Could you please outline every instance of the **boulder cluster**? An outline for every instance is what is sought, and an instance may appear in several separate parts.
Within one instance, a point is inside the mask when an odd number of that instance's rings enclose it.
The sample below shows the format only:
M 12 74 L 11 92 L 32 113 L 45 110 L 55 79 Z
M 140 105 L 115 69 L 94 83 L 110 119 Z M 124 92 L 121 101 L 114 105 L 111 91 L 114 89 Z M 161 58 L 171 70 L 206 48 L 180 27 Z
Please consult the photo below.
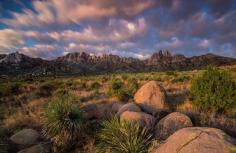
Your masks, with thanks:
M 112 104 L 104 103 L 92 104 L 81 107 L 87 120 L 104 118 L 112 111 L 119 120 L 130 122 L 135 122 L 146 128 L 152 129 L 154 138 L 162 142 L 159 146 L 151 151 L 153 153 L 236 153 L 236 140 L 219 129 L 206 127 L 195 127 L 190 118 L 185 114 L 178 112 L 172 112 L 162 118 L 159 117 L 162 111 L 168 112 L 169 108 L 165 89 L 155 81 L 150 81 L 142 86 L 136 93 L 134 97 L 134 102 L 127 103 L 121 102 L 116 102 Z M 30 129 L 25 129 L 13 135 L 10 139 L 21 150 L 17 153 L 47 153 L 46 144 L 41 144 L 39 140 L 40 136 L 37 131 Z
M 131 122 L 136 122 L 140 124 L 140 125 L 149 129 L 153 129 L 154 138 L 163 142 L 159 147 L 152 150 L 152 153 L 232 153 L 236 152 L 236 140 L 225 133 L 222 130 L 213 128 L 205 127 L 195 127 L 190 118 L 186 115 L 182 113 L 178 112 L 173 112 L 169 114 L 162 118 L 157 117 L 160 112 L 169 110 L 166 93 L 163 87 L 155 81 L 150 81 L 142 86 L 136 93 L 134 97 L 134 102 L 125 104 L 119 102 L 113 104 L 112 110 L 120 120 Z

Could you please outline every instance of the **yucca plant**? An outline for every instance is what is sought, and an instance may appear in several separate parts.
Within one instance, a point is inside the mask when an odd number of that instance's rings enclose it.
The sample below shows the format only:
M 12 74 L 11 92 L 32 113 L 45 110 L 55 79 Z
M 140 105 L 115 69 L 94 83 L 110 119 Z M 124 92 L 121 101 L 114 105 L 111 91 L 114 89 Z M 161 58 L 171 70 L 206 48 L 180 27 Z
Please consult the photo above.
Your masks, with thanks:
M 102 124 L 102 128 L 103 127 L 98 136 L 99 140 L 98 148 L 99 152 L 100 153 L 104 153 L 108 151 L 112 153 L 146 153 L 148 152 L 148 148 L 150 144 L 151 139 L 151 135 L 150 135 L 148 130 L 144 128 L 140 127 L 138 123 L 133 123 L 122 121 L 120 121 L 116 118 L 112 118 L 112 119 L 108 121 L 104 121 Z
M 56 147 L 57 146 L 63 146 L 64 148 L 65 149 L 73 145 L 78 135 L 82 128 L 83 123 L 83 119 L 82 114 L 79 108 L 72 105 L 74 99 L 73 96 L 72 96 L 67 93 L 62 93 L 62 94 L 55 97 L 50 101 L 48 106 L 45 111 L 44 120 L 44 126 L 43 131 L 45 135 L 46 136 L 52 139 Z

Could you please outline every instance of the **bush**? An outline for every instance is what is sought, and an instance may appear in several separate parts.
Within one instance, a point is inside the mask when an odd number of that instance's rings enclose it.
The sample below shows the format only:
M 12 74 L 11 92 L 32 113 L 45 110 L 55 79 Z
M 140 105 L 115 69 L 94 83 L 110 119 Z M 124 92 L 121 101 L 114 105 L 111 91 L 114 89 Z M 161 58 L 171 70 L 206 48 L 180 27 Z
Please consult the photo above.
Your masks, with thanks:
M 134 78 L 129 78 L 128 80 L 127 87 L 127 91 L 130 97 L 133 97 L 134 95 L 138 89 L 138 81 Z
M 82 82 L 79 84 L 79 88 L 82 89 L 86 89 L 87 87 L 87 86 L 86 82 Z
M 189 81 L 191 79 L 190 76 L 186 76 L 185 75 L 177 77 L 170 81 L 173 83 L 182 82 Z
M 92 90 L 97 90 L 102 86 L 97 82 L 93 82 L 90 87 Z
M 56 81 L 50 81 L 46 82 L 40 85 L 38 91 L 37 89 L 36 95 L 39 97 L 47 97 L 52 95 L 53 91 L 60 87 L 61 83 L 60 83 Z
M 177 73 L 174 71 L 168 71 L 167 70 L 166 75 L 171 76 L 177 76 Z
M 191 95 L 193 99 L 193 104 L 195 104 L 198 108 L 215 112 L 224 112 L 228 109 L 236 105 L 236 86 L 235 82 L 233 82 L 230 76 L 226 71 L 220 70 L 216 68 L 209 67 L 202 75 L 202 76 L 195 78 L 192 83 L 191 91 Z
M 45 135 L 53 140 L 55 145 L 58 147 L 63 146 L 64 150 L 65 149 L 71 146 L 75 141 L 77 137 L 77 136 L 81 130 L 83 123 L 83 119 L 82 114 L 79 108 L 77 107 L 73 107 L 73 103 L 74 97 L 66 93 L 64 93 L 59 96 L 59 95 L 52 98 L 48 106 L 45 111 L 44 119 L 44 123 L 43 130 Z
M 109 94 L 110 94 L 115 97 L 119 99 L 120 100 L 128 100 L 126 99 L 130 96 L 126 93 L 128 92 L 126 91 L 124 83 L 119 79 L 115 79 L 111 80 L 111 81 L 109 85 Z
M 112 153 L 146 153 L 148 152 L 148 148 L 150 144 L 151 139 L 151 135 L 149 135 L 149 131 L 144 128 L 142 128 L 136 123 L 131 123 L 123 121 L 120 121 L 116 118 L 114 118 L 109 121 L 104 121 L 102 125 L 102 129 L 98 136 L 99 137 L 99 141 L 98 148 L 99 152 L 104 153 L 109 150 Z

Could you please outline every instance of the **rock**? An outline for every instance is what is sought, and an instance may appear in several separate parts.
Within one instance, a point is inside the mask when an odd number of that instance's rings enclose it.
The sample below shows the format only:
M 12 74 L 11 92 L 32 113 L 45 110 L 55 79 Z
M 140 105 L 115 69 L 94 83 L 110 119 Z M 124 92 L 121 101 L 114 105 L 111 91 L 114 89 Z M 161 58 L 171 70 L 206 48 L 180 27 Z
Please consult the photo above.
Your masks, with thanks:
M 201 127 L 189 127 L 191 128 L 186 128 L 179 130 L 169 137 L 164 144 L 162 144 L 159 148 L 155 149 L 154 149 L 152 153 L 235 153 L 236 146 L 236 140 L 232 138 L 222 131 L 218 129 L 213 128 Z
M 156 126 L 156 138 L 165 139 L 167 138 L 175 132 L 180 129 L 187 127 L 192 127 L 193 125 L 190 118 L 184 114 L 177 112 L 173 112 L 160 120 Z
M 141 110 L 138 105 L 137 105 L 134 103 L 128 103 L 124 105 L 119 109 L 119 111 L 117 113 L 117 117 L 120 117 L 121 114 L 126 111 L 140 112 Z
M 49 151 L 44 147 L 40 144 L 36 145 L 35 145 L 29 148 L 27 148 L 18 152 L 19 153 L 48 153 Z
M 113 104 L 111 109 L 113 113 L 117 113 L 124 104 L 123 102 L 117 102 L 113 103 Z
M 144 127 L 145 126 L 151 128 L 155 121 L 154 117 L 151 115 L 147 114 L 143 112 L 138 112 L 126 111 L 122 113 L 120 117 L 121 120 L 132 122 L 136 122 L 140 124 L 140 125 Z
M 30 146 L 31 145 L 36 144 L 39 137 L 39 133 L 35 130 L 31 129 L 23 129 L 12 136 L 11 135 L 10 140 L 14 143 L 18 145 Z
M 149 113 L 154 114 L 158 111 L 167 109 L 166 94 L 164 88 L 155 81 L 149 81 L 149 82 L 142 86 L 135 94 L 134 99 L 136 103 L 140 105 L 143 110 Z
M 107 117 L 105 116 L 109 113 L 107 112 L 110 112 L 111 107 L 110 104 L 109 104 L 105 102 L 104 103 L 90 104 L 86 105 L 82 107 L 81 106 L 81 110 L 83 113 L 84 118 L 88 120 L 95 119 L 101 119 L 105 117 Z

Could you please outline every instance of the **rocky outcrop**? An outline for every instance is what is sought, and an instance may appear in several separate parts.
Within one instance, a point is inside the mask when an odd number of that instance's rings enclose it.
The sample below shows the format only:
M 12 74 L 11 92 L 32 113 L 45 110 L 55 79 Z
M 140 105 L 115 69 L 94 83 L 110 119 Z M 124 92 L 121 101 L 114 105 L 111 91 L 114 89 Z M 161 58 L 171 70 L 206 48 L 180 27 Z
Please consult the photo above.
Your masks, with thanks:
M 155 134 L 156 138 L 161 139 L 165 139 L 167 138 L 175 132 L 180 129 L 187 127 L 192 127 L 193 125 L 190 118 L 184 114 L 177 112 L 173 112 L 160 120 L 157 124 L 155 130 L 156 133 Z
M 29 146 L 37 143 L 37 141 L 39 138 L 39 134 L 36 130 L 30 129 L 23 129 L 12 136 L 11 135 L 10 140 L 14 143 L 18 145 L 27 146 Z
M 128 103 L 124 105 L 123 105 L 119 110 L 116 115 L 118 116 L 116 117 L 120 117 L 121 114 L 126 111 L 138 112 L 142 111 L 141 110 L 138 105 L 137 105 L 134 103 Z
M 191 128 L 186 128 L 179 130 L 169 137 L 166 141 L 166 142 L 156 149 L 153 150 L 152 153 L 234 153 L 236 148 L 236 140 L 232 138 L 222 131 L 218 129 L 213 128 L 195 127 L 189 127 Z
M 151 128 L 155 121 L 154 117 L 151 115 L 147 114 L 143 112 L 138 112 L 126 111 L 122 113 L 120 117 L 120 121 L 121 120 L 129 122 L 136 122 L 142 126 L 145 127 Z
M 134 98 L 135 102 L 139 105 L 140 105 L 142 109 L 146 112 L 153 114 L 154 114 L 158 111 L 163 110 L 168 108 L 167 100 L 166 95 L 165 89 L 155 81 L 149 81 L 149 82 L 145 84 L 135 93 Z

